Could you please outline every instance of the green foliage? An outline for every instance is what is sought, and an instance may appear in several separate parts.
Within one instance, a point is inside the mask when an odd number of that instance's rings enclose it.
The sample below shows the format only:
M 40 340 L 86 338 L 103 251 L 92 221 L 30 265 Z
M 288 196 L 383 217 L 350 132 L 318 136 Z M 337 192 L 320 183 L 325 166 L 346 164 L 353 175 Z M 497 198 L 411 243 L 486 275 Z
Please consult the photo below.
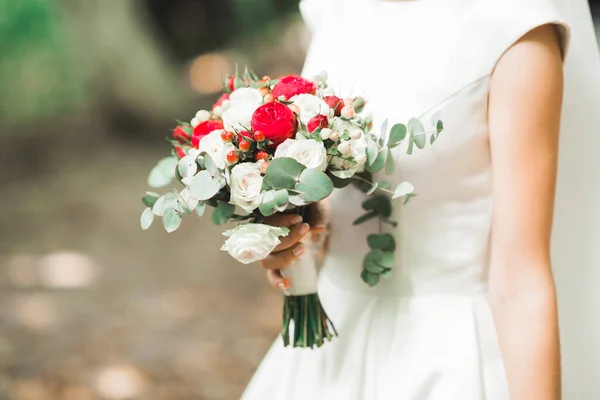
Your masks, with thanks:
M 154 213 L 153 213 L 151 208 L 147 208 L 142 212 L 140 223 L 141 221 L 141 227 L 143 230 L 147 230 L 151 225 L 153 221 L 154 217 Z
M 214 178 L 208 171 L 204 170 L 196 174 L 193 179 L 189 187 L 191 192 L 192 196 L 202 201 L 207 200 L 211 198 L 218 193 L 221 187 L 219 180 Z
M 168 185 L 175 177 L 175 171 L 178 161 L 176 157 L 171 156 L 161 159 L 157 164 L 151 171 L 148 178 L 148 186 L 155 188 L 162 187 Z
M 259 207 L 261 214 L 265 216 L 269 216 L 274 214 L 285 210 L 288 204 L 289 196 L 288 191 L 284 189 L 279 190 L 272 190 L 264 192 L 262 201 Z
M 306 168 L 295 160 L 291 158 L 283 157 L 274 159 L 271 161 L 265 175 L 265 183 L 276 189 L 294 189 L 298 181 L 301 174 Z
M 173 232 L 180 226 L 182 218 L 180 213 L 172 208 L 168 208 L 165 212 L 163 216 L 163 223 L 165 230 L 169 233 Z
M 235 209 L 234 205 L 223 201 L 219 201 L 217 207 L 213 211 L 212 216 L 212 220 L 214 224 L 219 225 L 225 224 L 234 213 Z

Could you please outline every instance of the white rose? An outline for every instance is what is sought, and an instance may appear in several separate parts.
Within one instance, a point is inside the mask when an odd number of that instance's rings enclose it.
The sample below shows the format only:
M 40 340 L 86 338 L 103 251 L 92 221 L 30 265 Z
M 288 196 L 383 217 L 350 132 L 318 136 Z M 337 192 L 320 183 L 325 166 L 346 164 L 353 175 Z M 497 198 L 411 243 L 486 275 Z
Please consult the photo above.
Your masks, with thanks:
M 201 138 L 199 142 L 199 152 L 206 152 L 211 157 L 218 169 L 224 169 L 226 166 L 226 155 L 231 150 L 235 150 L 234 145 L 230 142 L 224 142 L 221 137 L 222 130 L 216 130 Z
M 263 181 L 260 171 L 260 164 L 256 163 L 239 163 L 231 171 L 230 181 L 231 199 L 232 204 L 238 205 L 247 212 L 250 213 L 260 205 L 262 198 L 261 190 Z
M 294 159 L 308 168 L 315 169 L 322 171 L 326 169 L 327 165 L 327 157 L 326 150 L 322 142 L 319 142 L 313 139 L 302 140 L 286 139 L 283 143 L 278 146 L 275 152 L 274 158 L 287 157 Z
M 228 108 L 222 112 L 222 117 L 225 129 L 229 131 L 240 131 L 250 129 L 250 125 L 253 114 L 260 105 L 262 104 L 263 98 L 258 90 L 253 88 L 241 88 L 236 90 L 231 94 Z
M 302 94 L 294 96 L 289 100 L 298 106 L 300 112 L 299 116 L 302 123 L 307 125 L 310 120 L 315 116 L 320 114 L 329 117 L 332 115 L 332 111 L 325 101 L 318 97 L 313 95 L 307 94 Z
M 267 257 L 281 242 L 278 236 L 286 236 L 290 233 L 288 228 L 283 228 L 273 227 L 269 225 L 249 223 L 238 226 L 234 229 L 224 232 L 224 235 L 229 237 L 221 248 L 221 250 L 226 251 L 235 259 L 242 263 L 247 264 L 261 260 Z

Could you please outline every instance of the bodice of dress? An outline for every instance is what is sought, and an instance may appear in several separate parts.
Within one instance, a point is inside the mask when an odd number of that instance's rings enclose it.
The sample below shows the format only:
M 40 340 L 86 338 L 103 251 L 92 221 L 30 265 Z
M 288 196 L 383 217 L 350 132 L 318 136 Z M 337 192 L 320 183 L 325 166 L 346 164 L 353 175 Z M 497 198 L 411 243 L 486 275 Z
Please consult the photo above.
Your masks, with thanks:
M 336 191 L 330 198 L 332 224 L 329 256 L 322 273 L 348 290 L 377 295 L 417 295 L 440 294 L 475 295 L 485 292 L 492 205 L 492 171 L 487 120 L 487 101 L 490 76 L 496 63 L 506 49 L 540 20 L 561 22 L 547 3 L 534 1 L 515 18 L 510 14 L 509 5 L 497 1 L 471 0 L 434 1 L 423 0 L 303 0 L 302 10 L 312 29 L 313 37 L 303 74 L 310 77 L 321 70 L 328 71 L 330 85 L 343 96 L 358 95 L 365 97 L 375 122 L 375 132 L 383 121 L 407 123 L 410 118 L 419 118 L 427 130 L 432 127 L 431 117 L 439 112 L 445 128 L 436 142 L 407 156 L 406 145 L 395 149 L 396 174 L 385 178 L 393 184 L 406 180 L 414 184 L 417 194 L 405 207 L 396 201 L 391 219 L 398 222 L 397 228 L 382 227 L 395 236 L 397 244 L 396 264 L 391 278 L 384 280 L 375 288 L 368 288 L 360 278 L 363 258 L 367 251 L 366 235 L 380 231 L 375 221 L 354 228 L 352 221 L 363 213 L 360 204 L 366 197 L 351 187 Z

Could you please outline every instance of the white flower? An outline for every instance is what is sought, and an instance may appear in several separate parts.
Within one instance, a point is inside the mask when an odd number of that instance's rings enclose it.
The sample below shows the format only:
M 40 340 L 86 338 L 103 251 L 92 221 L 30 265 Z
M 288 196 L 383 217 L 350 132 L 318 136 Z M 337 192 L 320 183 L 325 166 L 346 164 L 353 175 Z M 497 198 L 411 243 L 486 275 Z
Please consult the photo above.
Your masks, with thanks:
M 220 250 L 226 251 L 235 259 L 242 263 L 247 264 L 261 260 L 267 257 L 281 242 L 278 236 L 287 236 L 289 232 L 289 228 L 283 228 L 273 227 L 269 225 L 248 223 L 248 224 L 239 225 L 235 229 L 224 232 L 224 235 L 229 237 Z
M 262 104 L 263 98 L 258 90 L 253 88 L 241 88 L 236 90 L 231 94 L 228 108 L 222 112 L 222 117 L 225 129 L 229 131 L 240 131 L 250 129 L 250 124 L 253 114 L 258 107 Z
M 196 118 L 200 121 L 198 122 L 203 122 L 208 120 L 211 118 L 211 114 L 209 111 L 205 110 L 199 110 L 196 114 L 195 118 Z
M 235 150 L 234 145 L 230 142 L 224 142 L 221 138 L 221 134 L 224 130 L 215 130 L 200 139 L 199 146 L 199 152 L 206 152 L 211 157 L 218 169 L 224 169 L 226 166 L 226 155 L 231 150 Z
M 311 79 L 314 82 L 318 84 L 325 83 L 327 82 L 328 76 L 327 71 L 323 70 L 322 70 Z
M 263 178 L 260 172 L 260 164 L 256 163 L 239 163 L 231 171 L 230 181 L 231 199 L 231 203 L 239 206 L 247 212 L 250 213 L 260 205 L 262 198 L 261 187 L 262 189 Z
M 275 152 L 274 158 L 287 157 L 294 159 L 308 168 L 315 169 L 322 171 L 327 167 L 327 157 L 326 150 L 322 142 L 319 142 L 313 139 L 302 140 L 286 139 L 283 143 L 278 146 Z
M 301 94 L 299 95 L 293 96 L 290 100 L 299 107 L 300 111 L 300 119 L 303 124 L 307 125 L 311 118 L 315 116 L 320 114 L 329 117 L 332 115 L 333 110 L 328 106 L 326 102 L 317 96 L 312 95 L 308 94 Z

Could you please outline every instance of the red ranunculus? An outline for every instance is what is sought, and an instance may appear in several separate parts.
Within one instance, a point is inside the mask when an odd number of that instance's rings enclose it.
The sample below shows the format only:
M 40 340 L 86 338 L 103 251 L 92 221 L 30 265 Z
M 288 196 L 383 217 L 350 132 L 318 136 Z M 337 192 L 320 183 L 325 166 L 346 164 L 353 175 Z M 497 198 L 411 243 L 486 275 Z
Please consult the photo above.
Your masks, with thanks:
M 329 121 L 327 116 L 319 114 L 310 119 L 307 125 L 307 126 L 309 133 L 313 133 L 316 129 L 321 128 L 325 128 L 329 127 Z
M 195 148 L 198 148 L 199 144 L 201 138 L 216 130 L 223 129 L 223 123 L 220 121 L 212 120 L 208 120 L 201 123 L 194 128 L 192 138 L 191 140 L 192 144 Z
M 322 99 L 327 103 L 327 104 L 330 108 L 334 110 L 336 116 L 340 116 L 341 115 L 341 111 L 344 106 L 344 104 L 343 100 L 335 96 L 327 96 Z
M 230 96 L 228 93 L 223 93 L 223 94 L 215 104 L 213 105 L 212 109 L 213 111 L 215 107 L 220 106 L 222 105 L 223 101 L 228 100 L 229 100 Z
M 270 102 L 259 107 L 253 114 L 251 122 L 251 127 L 254 132 L 258 131 L 262 131 L 267 139 L 277 146 L 287 139 L 294 137 L 296 132 L 298 123 L 295 114 L 285 105 L 279 102 Z
M 276 100 L 283 95 L 287 101 L 292 97 L 299 94 L 315 94 L 317 86 L 314 82 L 295 75 L 291 75 L 280 78 L 278 83 L 273 88 L 272 93 Z
M 182 144 L 187 142 L 191 139 L 191 135 L 186 132 L 181 126 L 178 126 L 174 129 L 173 134 L 173 138 L 180 142 Z

